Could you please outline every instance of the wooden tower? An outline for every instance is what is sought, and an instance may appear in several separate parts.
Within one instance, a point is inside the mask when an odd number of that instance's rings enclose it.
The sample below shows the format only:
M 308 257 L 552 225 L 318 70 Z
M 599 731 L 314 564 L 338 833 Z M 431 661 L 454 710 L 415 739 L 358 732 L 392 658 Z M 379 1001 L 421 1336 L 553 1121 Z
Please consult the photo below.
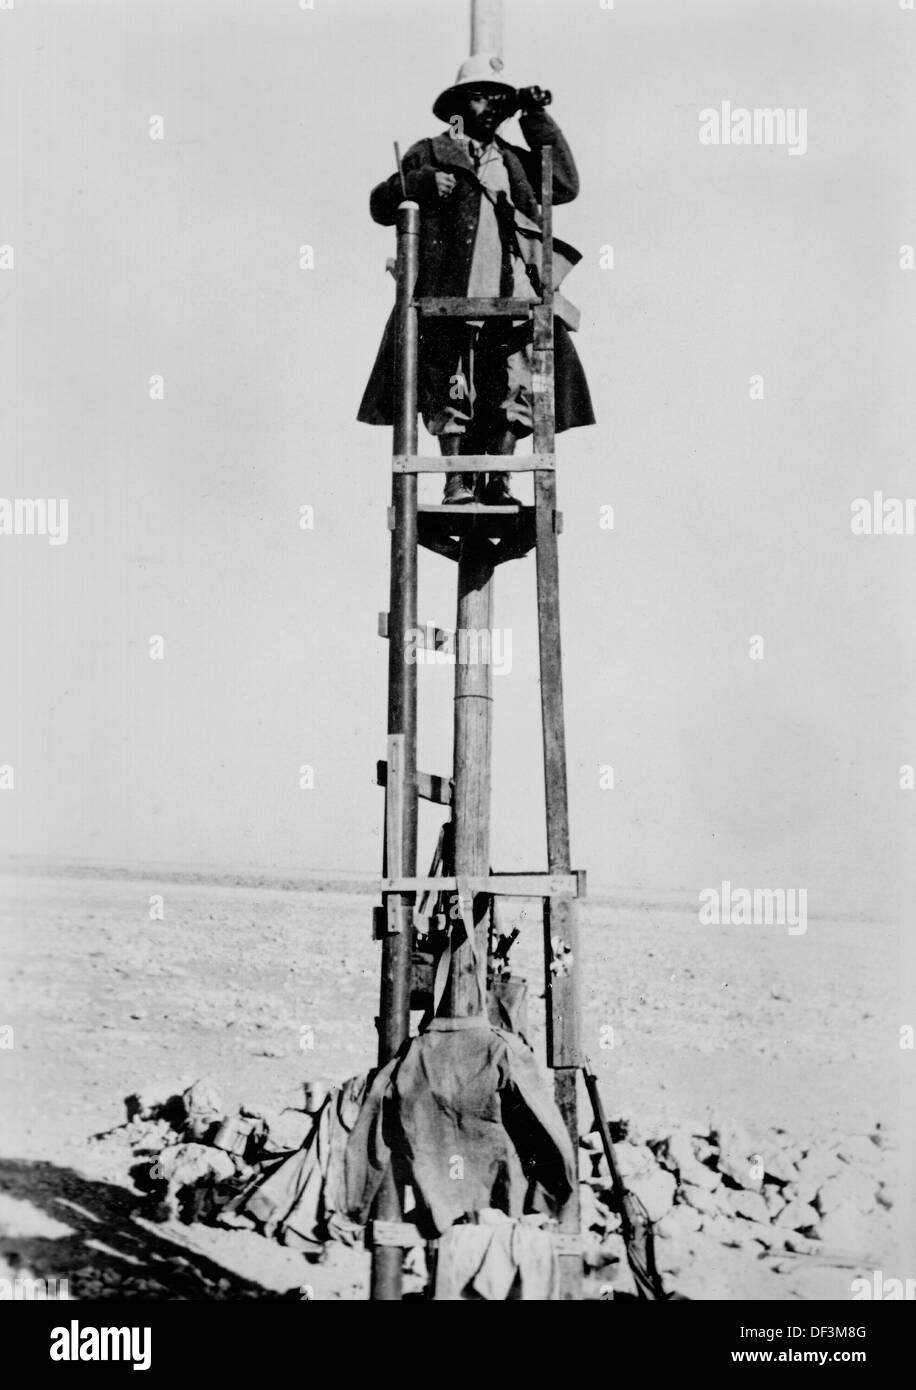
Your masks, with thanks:
M 485 997 L 492 905 L 501 896 L 543 899 L 548 1066 L 553 1069 L 557 1102 L 577 1151 L 577 1073 L 582 1064 L 578 1035 L 578 954 L 576 901 L 584 892 L 584 874 L 571 872 L 561 658 L 558 576 L 554 386 L 552 230 L 552 150 L 543 150 L 542 189 L 543 257 L 540 300 L 415 298 L 420 210 L 407 200 L 398 211 L 396 411 L 393 442 L 390 605 L 379 630 L 389 639 L 387 760 L 379 766 L 379 781 L 386 787 L 382 906 L 375 914 L 375 931 L 382 948 L 378 1062 L 386 1063 L 409 1037 L 411 1001 L 453 1018 L 478 1012 Z M 455 662 L 453 777 L 433 776 L 417 770 L 417 662 L 409 659 L 407 635 L 417 633 L 417 561 L 419 544 L 457 562 L 456 632 L 490 630 L 495 569 L 535 551 L 547 841 L 547 870 L 529 873 L 492 874 L 490 857 L 490 806 L 492 670 L 489 662 Z M 425 457 L 418 455 L 417 374 L 419 318 L 435 316 L 475 319 L 497 316 L 533 320 L 533 452 L 530 457 L 479 455 Z M 534 507 L 417 505 L 417 478 L 422 472 L 481 474 L 491 471 L 534 472 Z M 394 1177 L 390 1174 L 377 1201 L 370 1233 L 373 1254 L 372 1299 L 399 1300 L 405 1233 Z M 419 968 L 414 947 L 418 897 L 452 893 L 466 931 L 451 945 L 437 986 Z M 452 809 L 437 873 L 417 877 L 418 801 L 421 797 Z M 560 1221 L 561 1298 L 581 1297 L 578 1203 L 575 1192 Z M 501 52 L 501 4 L 492 0 L 472 0 L 471 52 Z M 425 640 L 436 645 L 441 635 L 430 632 Z

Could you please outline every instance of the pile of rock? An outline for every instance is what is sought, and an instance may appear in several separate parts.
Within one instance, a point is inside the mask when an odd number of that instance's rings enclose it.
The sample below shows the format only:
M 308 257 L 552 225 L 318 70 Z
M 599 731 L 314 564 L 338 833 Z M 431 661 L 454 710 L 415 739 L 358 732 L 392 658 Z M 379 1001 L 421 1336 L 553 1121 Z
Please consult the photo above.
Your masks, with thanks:
M 107 1167 L 113 1180 L 123 1177 L 126 1154 L 133 1179 L 156 1201 L 149 1214 L 160 1221 L 178 1218 L 188 1221 L 208 1218 L 246 1185 L 257 1163 L 300 1149 L 311 1131 L 315 1115 L 294 1108 L 280 1109 L 244 1103 L 235 1113 L 229 1113 L 215 1084 L 207 1079 L 182 1079 L 153 1083 L 125 1098 L 127 1124 L 94 1139 L 96 1170 Z
M 622 1121 L 612 1127 L 617 1161 L 626 1188 L 641 1200 L 655 1229 L 659 1267 L 677 1272 L 711 1240 L 755 1258 L 790 1255 L 821 1256 L 851 1269 L 873 1264 L 879 1228 L 894 1203 L 894 1158 L 880 1126 L 868 1135 L 855 1135 L 831 1145 L 793 1143 L 782 1130 L 755 1139 L 727 1118 L 681 1126 L 653 1136 L 642 1132 L 636 1121 Z M 582 1225 L 586 1235 L 586 1260 L 589 1267 L 627 1293 L 631 1285 L 618 1217 L 614 1210 L 599 1134 L 593 1133 L 581 1139 L 580 1170 Z
M 798 1143 L 778 1129 L 754 1137 L 725 1117 L 648 1131 L 636 1117 L 623 1117 L 610 1125 L 617 1162 L 625 1187 L 641 1201 L 654 1228 L 656 1256 L 667 1288 L 699 1297 L 748 1297 L 752 1280 L 735 1287 L 736 1260 L 747 1272 L 750 1262 L 766 1261 L 772 1273 L 795 1271 L 803 1261 L 843 1268 L 845 1277 L 878 1264 L 895 1202 L 896 1156 L 882 1127 L 832 1143 Z M 316 1118 L 305 1110 L 246 1104 L 230 1115 L 212 1081 L 183 1079 L 151 1085 L 127 1098 L 127 1124 L 96 1139 L 96 1169 L 121 1182 L 126 1168 L 151 1198 L 150 1214 L 160 1220 L 209 1221 L 249 1182 L 259 1162 L 302 1148 Z M 580 1200 L 586 1267 L 606 1297 L 635 1293 L 599 1134 L 593 1132 L 580 1139 Z M 720 1260 L 719 1283 L 691 1284 L 695 1272 L 716 1264 L 716 1252 L 731 1259 Z M 821 1296 L 817 1286 L 803 1296 Z

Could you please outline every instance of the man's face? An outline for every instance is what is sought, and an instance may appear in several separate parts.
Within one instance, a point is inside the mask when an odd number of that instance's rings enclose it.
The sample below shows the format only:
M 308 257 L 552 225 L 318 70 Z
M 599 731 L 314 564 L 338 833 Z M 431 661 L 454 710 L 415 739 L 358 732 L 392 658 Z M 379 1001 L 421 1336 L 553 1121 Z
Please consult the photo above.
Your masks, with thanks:
M 505 117 L 506 100 L 504 96 L 485 89 L 472 88 L 465 94 L 463 109 L 460 113 L 463 120 L 465 133 L 473 139 L 480 140 L 490 140 Z

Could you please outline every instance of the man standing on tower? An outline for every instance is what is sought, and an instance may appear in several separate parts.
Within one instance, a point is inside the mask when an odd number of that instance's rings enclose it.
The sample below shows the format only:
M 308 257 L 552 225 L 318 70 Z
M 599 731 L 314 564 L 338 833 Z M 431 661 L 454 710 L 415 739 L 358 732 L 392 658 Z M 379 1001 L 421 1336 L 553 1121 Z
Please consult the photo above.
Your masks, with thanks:
M 437 98 L 432 111 L 450 129 L 413 145 L 406 153 L 401 170 L 372 190 L 370 214 L 381 225 L 395 225 L 398 205 L 407 197 L 419 204 L 421 215 L 417 296 L 539 298 L 540 149 L 553 148 L 553 202 L 570 202 L 578 195 L 578 177 L 573 157 L 561 130 L 545 110 L 551 95 L 535 85 L 519 91 L 502 79 L 502 61 L 494 55 L 475 54 L 462 65 L 455 83 Z M 532 321 L 495 318 L 473 321 L 444 318 L 420 323 L 418 405 L 428 432 L 437 437 L 442 455 L 479 454 L 512 455 L 517 440 L 531 434 Z M 563 316 L 575 321 L 563 296 L 555 297 L 555 431 L 595 423 L 588 386 Z M 394 319 L 391 315 L 357 417 L 367 424 L 392 425 L 394 410 Z M 474 474 L 450 474 L 443 499 L 451 504 L 475 501 Z M 513 504 L 506 472 L 492 472 L 482 497 L 488 505 Z M 507 143 L 496 131 L 517 109 L 528 150 Z M 554 241 L 555 284 L 580 257 L 570 246 Z

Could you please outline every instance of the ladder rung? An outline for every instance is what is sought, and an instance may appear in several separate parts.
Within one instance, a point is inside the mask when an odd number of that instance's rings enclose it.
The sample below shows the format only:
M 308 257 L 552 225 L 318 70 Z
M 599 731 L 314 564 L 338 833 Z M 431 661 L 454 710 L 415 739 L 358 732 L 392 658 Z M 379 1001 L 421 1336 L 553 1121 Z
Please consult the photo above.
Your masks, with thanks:
M 413 299 L 413 305 L 422 315 L 467 318 L 508 317 L 528 317 L 541 302 L 515 298 L 485 297 L 455 297 L 430 296 Z
M 517 506 L 489 506 L 478 503 L 468 503 L 464 504 L 420 504 L 417 509 L 419 515 L 436 515 L 462 517 L 491 517 L 517 516 L 524 512 L 533 512 L 533 507 Z
M 453 784 L 451 779 L 441 776 L 423 773 L 418 771 L 415 778 L 417 793 L 422 798 L 439 804 L 448 806 L 452 804 Z M 383 787 L 387 786 L 387 762 L 380 759 L 377 763 L 377 785 Z
M 568 873 L 537 872 L 512 874 L 498 874 L 468 877 L 467 884 L 472 892 L 514 897 L 567 897 L 576 898 L 585 896 L 585 871 L 572 871 Z M 405 877 L 381 879 L 381 893 L 457 892 L 457 879 L 453 877 Z
M 406 1222 L 384 1221 L 376 1219 L 369 1223 L 367 1230 L 367 1238 L 370 1246 L 383 1247 L 408 1248 L 426 1244 L 425 1239 L 416 1226 Z M 546 1228 L 557 1255 L 581 1255 L 583 1248 L 583 1239 L 581 1234 L 576 1232 L 563 1232 Z
M 431 624 L 426 624 L 412 629 L 412 636 L 418 649 L 437 651 L 450 646 L 454 639 L 454 633 L 449 630 L 443 630 Z M 385 611 L 378 614 L 378 636 L 386 639 L 390 638 L 389 627 L 389 613 Z
M 555 1231 L 551 1232 L 556 1252 L 559 1256 L 566 1255 L 576 1256 L 581 1254 L 583 1250 L 583 1238 L 581 1233 L 575 1232 Z
M 370 1246 L 404 1248 L 426 1244 L 425 1240 L 416 1226 L 404 1222 L 384 1221 L 376 1219 L 368 1223 L 367 1238 Z
M 513 455 L 463 455 L 443 457 L 408 454 L 395 454 L 392 461 L 393 473 L 400 474 L 437 473 L 441 474 L 502 472 L 519 473 L 555 470 L 555 453 L 538 453 L 518 458 Z

